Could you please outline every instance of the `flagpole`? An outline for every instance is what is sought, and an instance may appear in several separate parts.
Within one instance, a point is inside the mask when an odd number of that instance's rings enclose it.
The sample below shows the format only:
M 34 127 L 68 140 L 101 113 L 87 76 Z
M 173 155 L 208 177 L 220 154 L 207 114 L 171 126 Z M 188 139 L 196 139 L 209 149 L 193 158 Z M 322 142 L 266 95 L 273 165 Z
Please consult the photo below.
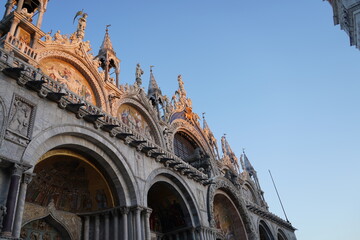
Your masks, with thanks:
M 270 170 L 268 170 L 270 175 L 275 189 L 280 203 L 285 216 L 287 222 L 290 223 L 288 219 L 284 208 L 280 197 L 277 189 L 273 178 L 271 173 Z

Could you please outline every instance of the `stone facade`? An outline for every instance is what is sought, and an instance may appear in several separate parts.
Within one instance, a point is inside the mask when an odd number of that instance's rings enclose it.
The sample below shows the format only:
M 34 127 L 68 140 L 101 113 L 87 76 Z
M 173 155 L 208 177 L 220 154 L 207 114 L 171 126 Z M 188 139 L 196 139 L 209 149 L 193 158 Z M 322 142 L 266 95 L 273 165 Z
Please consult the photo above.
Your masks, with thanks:
M 78 12 L 78 29 L 69 37 L 57 31 L 53 36 L 41 30 L 42 17 L 47 7 L 47 0 L 32 1 L 22 0 L 17 1 L 9 0 L 6 5 L 5 13 L 0 26 L 0 239 L 95 239 L 139 240 L 166 239 L 196 239 L 200 240 L 233 239 L 263 240 L 278 239 L 294 240 L 296 229 L 288 222 L 269 212 L 255 171 L 244 153 L 240 156 L 241 170 L 237 159 L 225 137 L 221 139 L 223 154 L 220 158 L 216 140 L 204 118 L 202 125 L 198 115 L 192 111 L 192 102 L 187 96 L 181 74 L 178 77 L 179 88 L 171 98 L 162 94 L 151 71 L 148 93 L 141 87 L 143 71 L 138 63 L 133 86 L 119 84 L 120 64 L 112 45 L 107 28 L 104 40 L 97 56 L 90 54 L 90 41 L 84 41 L 87 13 Z M 115 70 L 117 79 L 112 79 L 109 73 L 111 69 Z
M 350 40 L 350 46 L 356 46 L 356 48 L 360 49 L 360 0 L 327 0 L 331 5 L 333 9 L 333 17 L 335 25 L 340 25 L 340 28 L 345 31 L 348 35 Z

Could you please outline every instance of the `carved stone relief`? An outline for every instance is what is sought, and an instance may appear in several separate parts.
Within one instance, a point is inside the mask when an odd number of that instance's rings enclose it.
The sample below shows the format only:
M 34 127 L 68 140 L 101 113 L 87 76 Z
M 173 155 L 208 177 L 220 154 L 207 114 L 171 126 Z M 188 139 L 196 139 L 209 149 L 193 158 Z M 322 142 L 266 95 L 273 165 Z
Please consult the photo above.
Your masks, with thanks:
M 81 218 L 75 214 L 67 212 L 61 211 L 56 210 L 53 202 L 49 202 L 51 203 L 46 207 L 44 207 L 29 203 L 25 203 L 25 207 L 24 212 L 22 225 L 24 226 L 29 223 L 36 220 L 43 219 L 50 217 L 63 226 L 68 232 L 73 240 L 80 240 L 81 235 L 82 223 Z
M 31 138 L 33 125 L 34 125 L 35 114 L 36 110 L 36 106 L 32 103 L 24 98 L 19 96 L 15 94 L 13 98 L 11 107 L 9 115 L 9 121 L 8 126 L 6 132 L 5 138 L 15 143 L 25 146 L 29 143 Z

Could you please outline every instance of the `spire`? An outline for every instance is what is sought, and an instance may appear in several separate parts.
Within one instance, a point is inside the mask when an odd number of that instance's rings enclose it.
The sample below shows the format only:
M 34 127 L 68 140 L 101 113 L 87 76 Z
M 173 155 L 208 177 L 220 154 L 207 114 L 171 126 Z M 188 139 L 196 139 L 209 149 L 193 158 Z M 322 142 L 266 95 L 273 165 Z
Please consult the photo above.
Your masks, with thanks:
M 106 25 L 106 32 L 104 38 L 104 39 L 100 48 L 99 52 L 98 56 L 99 55 L 103 54 L 107 52 L 111 52 L 112 54 L 116 55 L 115 51 L 114 51 L 112 43 L 109 35 L 108 28 L 108 27 L 112 25 Z
M 222 149 L 224 155 L 223 159 L 226 161 L 224 162 L 230 165 L 230 164 L 234 167 L 237 172 L 241 172 L 240 171 L 238 163 L 238 160 L 236 156 L 232 150 L 226 138 L 226 134 L 223 135 L 221 139 Z
M 157 83 L 153 74 L 153 70 L 152 69 L 154 66 L 151 65 L 150 68 L 150 79 L 148 89 L 148 96 L 149 98 L 153 98 L 157 99 L 158 97 L 162 95 L 162 93 Z
M 104 71 L 105 75 L 105 79 L 103 80 L 106 82 L 110 81 L 111 82 L 114 80 L 110 78 L 109 74 L 111 69 L 113 68 L 115 69 L 116 79 L 116 85 L 118 88 L 119 84 L 120 63 L 120 61 L 116 56 L 116 52 L 114 51 L 112 43 L 110 39 L 108 28 L 108 27 L 112 25 L 106 25 L 106 30 L 105 34 L 104 39 L 97 55 L 96 58 L 100 60 L 100 66 Z
M 157 110 L 159 119 L 162 119 L 162 116 L 161 109 L 164 110 L 164 105 L 162 95 L 162 93 L 154 77 L 152 68 L 155 66 L 151 65 L 150 68 L 150 79 L 148 89 L 148 97 L 151 101 L 153 105 L 156 109 Z
M 243 161 L 244 160 L 243 164 L 244 164 L 243 166 L 244 170 L 248 172 L 251 175 L 249 176 L 254 175 L 256 175 L 256 171 L 255 170 L 248 159 L 246 155 L 244 149 L 243 152 L 243 159 L 244 157 Z
M 203 119 L 203 130 L 210 144 L 214 150 L 216 155 L 218 159 L 220 159 L 219 152 L 218 150 L 216 138 L 214 136 L 207 123 L 205 119 L 205 112 L 202 113 Z
M 203 117 L 203 130 L 206 131 L 210 131 L 211 132 L 209 127 L 205 119 L 205 112 L 202 113 Z

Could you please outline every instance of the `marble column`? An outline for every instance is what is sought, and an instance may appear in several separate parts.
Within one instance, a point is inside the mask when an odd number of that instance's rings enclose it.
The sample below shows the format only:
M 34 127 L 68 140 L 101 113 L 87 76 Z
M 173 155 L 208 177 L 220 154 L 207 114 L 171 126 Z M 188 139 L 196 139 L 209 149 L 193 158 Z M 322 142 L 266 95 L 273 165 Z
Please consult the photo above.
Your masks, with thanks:
M 90 216 L 85 216 L 84 221 L 84 230 L 83 237 L 84 235 L 84 240 L 89 240 L 90 223 Z
M 122 207 L 120 210 L 122 215 L 123 225 L 123 235 L 122 235 L 124 240 L 127 239 L 128 239 L 128 218 L 129 208 L 127 207 Z
M 20 188 L 17 205 L 15 220 L 14 219 L 13 236 L 19 239 L 20 235 L 24 208 L 27 189 L 28 184 L 30 183 L 34 174 L 28 173 L 24 173 L 23 176 L 23 180 L 21 183 Z
M 12 22 L 9 32 L 12 36 L 15 36 L 15 30 L 18 25 L 20 22 L 20 20 L 18 19 L 13 19 Z
M 17 6 L 16 12 L 20 13 L 23 7 L 24 1 L 25 0 L 19 0 Z
M 138 206 L 137 205 L 134 209 L 135 215 L 136 233 L 136 240 L 141 240 L 141 212 L 142 208 Z
M 8 0 L 5 6 L 6 8 L 6 9 L 5 13 L 3 17 L 5 17 L 11 13 L 13 6 L 13 0 Z
M 146 240 L 151 240 L 151 236 L 150 225 L 149 220 L 150 222 L 150 216 L 152 212 L 152 209 L 148 208 L 146 209 L 145 210 L 145 234 L 146 232 L 145 237 Z
M 43 19 L 44 11 L 45 13 L 44 9 L 40 9 L 39 12 L 39 14 L 36 25 L 38 28 L 41 28 L 42 23 Z
M 6 203 L 7 213 L 5 216 L 3 223 L 3 227 L 2 231 L 4 236 L 11 236 L 12 234 L 12 230 L 15 211 L 15 207 L 17 202 L 17 196 L 19 187 L 20 179 L 21 176 L 23 172 L 23 167 L 17 164 L 15 164 L 12 174 Z
M 100 217 L 101 216 L 97 215 L 95 217 L 95 240 L 100 240 Z
M 114 237 L 113 239 L 117 240 L 119 239 L 118 235 L 119 229 L 118 212 L 118 209 L 114 209 L 112 212 L 113 218 L 113 231 Z
M 105 219 L 105 240 L 109 240 L 109 229 L 110 225 L 109 220 L 109 213 L 105 213 L 104 217 Z

